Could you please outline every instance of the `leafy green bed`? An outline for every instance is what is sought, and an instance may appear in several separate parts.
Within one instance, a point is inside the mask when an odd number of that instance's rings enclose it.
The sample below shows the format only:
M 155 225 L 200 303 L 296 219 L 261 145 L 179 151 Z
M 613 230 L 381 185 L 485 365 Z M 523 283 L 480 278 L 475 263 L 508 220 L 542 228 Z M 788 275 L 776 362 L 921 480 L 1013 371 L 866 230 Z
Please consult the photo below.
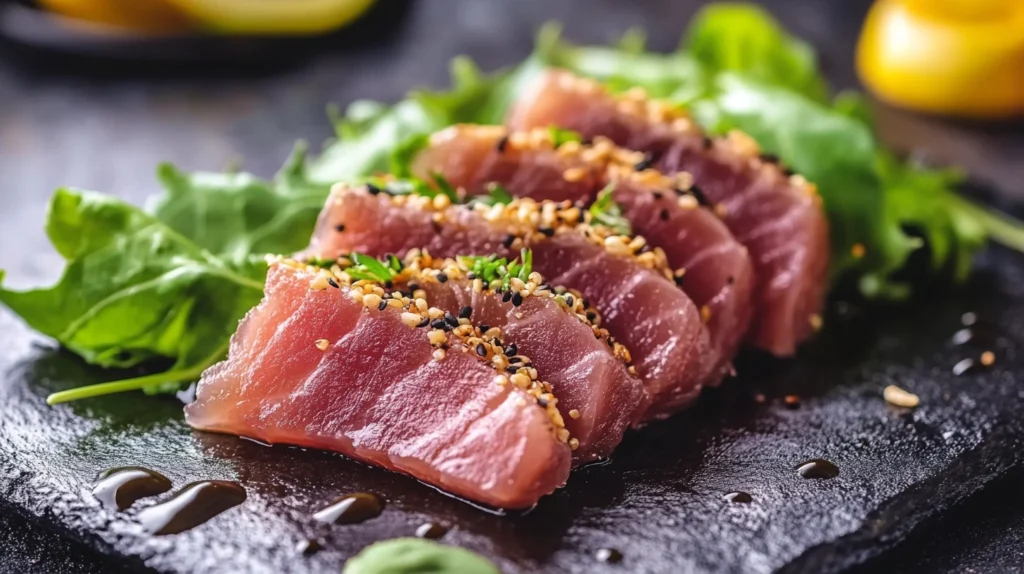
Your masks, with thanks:
M 740 129 L 820 187 L 833 233 L 832 280 L 857 282 L 866 297 L 904 298 L 910 285 L 893 278 L 925 240 L 930 247 L 932 272 L 959 281 L 969 274 L 973 257 L 990 238 L 1024 252 L 1024 225 L 956 194 L 961 175 L 954 170 L 933 171 L 899 160 L 878 141 L 868 105 L 860 94 L 844 93 L 832 99 L 810 46 L 788 35 L 768 14 L 750 5 L 723 3 L 709 6 L 692 22 L 678 50 L 667 54 L 645 51 L 643 33 L 630 31 L 615 47 L 581 47 L 564 42 L 556 25 L 541 29 L 534 54 L 515 67 L 486 76 L 466 57 L 452 62 L 452 89 L 445 92 L 415 91 L 396 105 L 357 100 L 343 114 L 332 113 L 338 138 L 311 160 L 301 143 L 272 182 L 244 173 L 184 173 L 167 164 L 157 172 L 165 190 L 146 211 L 99 193 L 59 189 L 51 201 L 45 229 L 68 266 L 56 286 L 21 293 L 0 288 L 0 300 L 41 333 L 49 335 L 90 362 L 107 367 L 128 367 L 159 357 L 175 360 L 169 372 L 67 391 L 51 396 L 51 403 L 128 390 L 172 392 L 223 357 L 238 320 L 261 299 L 266 253 L 289 253 L 305 247 L 322 204 L 333 182 L 362 180 L 384 171 L 400 171 L 427 134 L 456 122 L 498 123 L 521 90 L 547 66 L 560 66 L 600 80 L 615 90 L 641 85 L 649 94 L 686 106 L 713 133 Z

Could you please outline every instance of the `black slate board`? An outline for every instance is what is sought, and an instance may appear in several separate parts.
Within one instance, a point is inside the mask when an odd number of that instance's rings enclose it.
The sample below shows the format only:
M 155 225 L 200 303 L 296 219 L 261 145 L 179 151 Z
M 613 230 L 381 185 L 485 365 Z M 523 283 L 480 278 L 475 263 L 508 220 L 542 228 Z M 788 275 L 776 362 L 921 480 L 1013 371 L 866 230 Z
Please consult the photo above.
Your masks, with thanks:
M 547 571 L 730 572 L 835 572 L 892 547 L 922 520 L 945 509 L 1021 464 L 1024 453 L 1024 390 L 1015 380 L 1021 366 L 1015 343 L 1024 335 L 1024 258 L 998 250 L 986 258 L 977 280 L 967 290 L 895 309 L 838 306 L 821 337 L 789 364 L 750 356 L 741 365 L 742 377 L 706 394 L 696 409 L 630 435 L 609 464 L 577 470 L 565 487 L 529 513 L 498 517 L 441 494 L 408 478 L 355 463 L 338 456 L 286 447 L 268 447 L 233 437 L 194 433 L 182 423 L 178 401 L 121 396 L 48 409 L 42 399 L 50 391 L 97 380 L 104 374 L 44 345 L 6 314 L 0 315 L 0 372 L 5 373 L 0 399 L 0 504 L 134 566 L 144 565 L 161 572 L 337 572 L 344 559 L 373 541 L 413 533 L 422 522 L 441 521 L 454 527 L 444 540 L 491 556 L 507 572 Z M 178 486 L 201 479 L 236 479 L 248 490 L 248 501 L 193 530 L 176 536 L 150 537 L 133 517 L 146 500 L 127 513 L 107 513 L 89 494 L 95 475 L 108 467 L 142 464 L 165 473 Z M 949 370 L 959 359 L 980 354 L 980 347 L 952 347 L 949 341 L 964 311 L 975 311 L 1001 334 L 989 345 L 999 357 L 994 369 L 956 377 Z M 388 500 L 381 517 L 359 525 L 323 526 L 310 515 L 338 495 L 355 491 L 373 491 Z M 920 394 L 923 404 L 914 411 L 897 410 L 882 401 L 881 388 L 894 383 Z M 833 461 L 842 469 L 837 479 L 805 480 L 794 469 L 801 461 L 819 457 Z M 295 547 L 310 536 L 326 538 L 326 551 L 305 557 Z M 619 565 L 601 564 L 593 555 L 601 547 L 619 548 L 626 556 Z M 754 495 L 751 505 L 727 504 L 721 496 L 734 489 Z M 790 393 L 802 397 L 801 407 L 791 410 L 780 399 Z M 768 395 L 765 405 L 753 401 L 755 391 Z

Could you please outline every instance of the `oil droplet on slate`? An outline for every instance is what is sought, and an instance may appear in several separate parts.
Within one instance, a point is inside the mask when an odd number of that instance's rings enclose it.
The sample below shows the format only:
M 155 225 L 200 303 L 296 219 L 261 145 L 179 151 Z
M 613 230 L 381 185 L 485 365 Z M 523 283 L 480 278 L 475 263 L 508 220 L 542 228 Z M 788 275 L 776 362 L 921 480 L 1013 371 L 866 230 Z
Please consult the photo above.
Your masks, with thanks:
M 599 561 L 607 563 L 618 563 L 623 559 L 623 555 L 619 550 L 611 548 L 602 548 L 597 551 L 596 556 Z
M 242 503 L 247 498 L 244 489 L 236 483 L 225 481 L 203 481 L 189 484 L 184 487 L 170 500 L 139 511 L 138 517 L 144 528 L 151 533 L 161 535 L 179 533 L 201 525 L 219 514 Z
M 426 523 L 417 528 L 416 532 L 416 536 L 420 538 L 431 539 L 438 539 L 444 536 L 448 532 L 449 528 L 441 524 L 429 522 L 431 523 Z
M 748 493 L 740 491 L 727 493 L 723 498 L 728 502 L 733 503 L 748 503 L 752 502 L 752 496 Z
M 377 517 L 383 512 L 384 502 L 374 494 L 362 492 L 345 495 L 335 501 L 335 502 L 314 514 L 315 519 L 322 522 L 340 524 L 351 524 L 363 522 Z
M 146 468 L 130 466 L 110 469 L 102 473 L 92 492 L 93 496 L 107 508 L 119 510 L 127 509 L 140 499 L 161 494 L 168 491 L 173 487 L 170 480 L 161 474 Z
M 823 459 L 812 459 L 799 465 L 797 469 L 801 476 L 808 479 L 828 479 L 833 478 L 839 475 L 839 468 L 833 463 Z

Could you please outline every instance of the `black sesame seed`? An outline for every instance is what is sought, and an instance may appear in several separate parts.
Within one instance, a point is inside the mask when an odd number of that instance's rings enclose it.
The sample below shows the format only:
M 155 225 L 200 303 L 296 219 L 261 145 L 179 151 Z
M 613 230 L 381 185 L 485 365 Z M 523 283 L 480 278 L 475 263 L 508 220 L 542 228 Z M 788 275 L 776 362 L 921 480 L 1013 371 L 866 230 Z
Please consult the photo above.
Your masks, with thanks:
M 439 272 L 436 277 L 439 282 L 443 283 L 447 282 L 448 278 L 447 274 L 443 273 L 445 272 Z
M 591 307 L 589 300 L 586 298 L 585 297 L 582 301 L 582 305 L 586 308 Z
M 502 298 L 502 302 L 506 302 L 510 301 L 512 297 L 512 293 L 510 291 L 506 291 L 503 295 Z
M 504 153 L 507 147 L 509 140 L 509 136 L 506 134 L 499 139 L 496 145 L 496 150 L 500 153 Z
M 522 362 L 522 358 L 518 356 L 512 356 L 507 358 L 510 364 L 513 364 Z M 518 366 L 517 369 L 519 368 Z
M 442 225 L 437 221 L 432 219 L 431 224 L 433 229 L 436 234 L 440 234 L 442 230 Z
M 585 210 L 580 210 L 577 220 L 579 224 L 585 222 L 587 211 Z
M 371 183 L 367 183 L 366 186 L 367 191 L 372 195 L 377 195 L 381 193 L 381 189 L 375 185 Z
M 713 140 L 710 138 L 704 135 L 703 140 L 703 145 L 704 149 L 710 149 L 713 145 Z
M 702 189 L 698 185 L 694 184 L 688 191 L 697 199 L 699 205 L 704 206 L 708 206 L 710 203 L 707 198 Z
M 647 253 L 653 251 L 653 249 L 651 245 L 645 243 L 641 248 L 638 253 L 643 254 L 643 253 Z
M 610 338 L 608 338 L 607 341 L 606 341 L 609 347 L 614 347 L 614 341 Z
M 506 248 L 510 248 L 511 246 L 514 242 L 516 238 L 516 236 L 512 234 L 508 234 L 504 239 L 502 243 L 502 245 Z
M 519 307 L 523 302 L 523 297 L 521 293 L 517 291 L 517 292 L 513 293 L 511 298 L 512 302 L 515 307 Z
M 445 322 L 452 327 L 456 327 L 459 326 L 459 322 L 457 318 L 448 313 L 445 313 L 444 318 Z
M 657 191 L 656 191 L 652 193 L 653 197 L 657 200 L 662 200 L 664 196 L 663 192 Z
M 428 317 L 424 317 L 417 326 L 418 327 L 420 328 L 428 326 L 430 324 L 430 320 Z
M 511 374 L 516 374 L 518 371 L 519 367 L 515 365 L 510 365 L 506 367 L 505 371 Z
M 483 324 L 479 326 L 479 328 L 481 333 L 486 333 L 490 328 L 490 326 L 486 324 Z
M 482 343 L 478 343 L 475 349 L 477 354 L 482 357 L 486 357 L 487 355 L 487 350 L 486 346 Z
M 382 311 L 385 310 L 388 305 L 388 301 L 384 299 L 383 298 L 378 306 L 378 310 Z
M 447 330 L 448 326 L 444 319 L 436 319 L 431 322 L 431 327 L 435 329 L 443 330 Z
M 771 153 L 760 153 L 760 159 L 764 162 L 774 164 L 780 163 L 780 159 L 778 155 Z
M 440 345 L 441 350 L 442 349 L 447 350 L 449 349 L 449 346 L 447 342 L 445 342 Z
M 459 314 L 459 318 L 465 319 L 469 319 L 472 315 L 473 309 L 471 306 L 465 306 L 460 310 Z
M 539 397 L 538 399 L 537 397 L 537 404 L 542 407 L 546 408 L 549 404 L 547 399 L 543 397 Z
M 788 177 L 792 177 L 796 172 L 790 168 L 786 167 L 782 169 L 783 174 Z
M 467 274 L 467 278 L 471 280 L 475 279 L 476 278 L 476 274 L 472 272 L 468 272 Z
M 659 215 L 659 216 L 662 221 L 666 221 L 669 219 L 670 215 L 668 210 L 666 209 L 662 209 Z
M 597 318 L 597 314 L 596 313 L 592 311 L 588 311 L 586 314 L 587 319 L 592 322 Z
M 674 277 L 674 280 L 677 286 L 682 286 L 684 280 L 685 274 L 683 275 L 678 275 Z
M 654 161 L 653 155 L 649 154 L 645 154 L 644 159 L 637 163 L 634 167 L 634 171 L 643 171 L 651 167 Z
M 410 293 L 415 292 L 415 291 L 420 289 L 420 285 L 417 283 L 409 283 L 408 286 Z
M 335 226 L 335 230 L 340 233 L 340 232 L 344 232 L 346 227 L 345 226 L 344 224 L 339 224 Z
M 565 301 L 566 303 L 569 307 L 573 307 L 575 301 L 572 295 L 566 295 L 565 297 Z
M 735 277 L 733 276 L 729 276 L 727 279 L 727 284 L 731 285 L 735 283 Z
M 510 356 L 514 356 L 518 354 L 518 349 L 516 344 L 513 343 L 505 347 L 504 351 L 505 355 Z
M 554 229 L 550 227 L 541 227 L 537 230 L 547 237 L 552 237 L 554 234 Z
M 340 288 L 337 282 L 332 278 L 328 278 L 327 281 L 330 286 L 334 288 Z
M 393 282 L 390 280 L 388 280 L 383 283 L 383 284 L 385 288 L 389 289 L 393 288 Z

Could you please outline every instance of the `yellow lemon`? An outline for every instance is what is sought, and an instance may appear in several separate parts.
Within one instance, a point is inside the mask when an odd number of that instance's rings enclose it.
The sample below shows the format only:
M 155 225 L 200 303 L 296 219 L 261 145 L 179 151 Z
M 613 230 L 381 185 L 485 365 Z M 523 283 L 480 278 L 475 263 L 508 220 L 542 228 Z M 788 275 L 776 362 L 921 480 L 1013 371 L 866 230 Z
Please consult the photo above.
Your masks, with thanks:
M 880 98 L 893 104 L 925 112 L 975 118 L 999 118 L 1024 114 L 1024 2 L 1017 0 L 879 0 L 871 8 L 857 48 L 857 69 L 864 84 Z
M 184 12 L 211 29 L 224 32 L 247 34 L 316 34 L 336 29 L 360 16 L 373 4 L 373 0 L 168 0 Z
M 166 0 L 37 0 L 42 7 L 57 14 L 70 18 L 133 30 L 157 33 L 179 32 L 188 29 L 188 20 L 177 10 L 168 4 Z

